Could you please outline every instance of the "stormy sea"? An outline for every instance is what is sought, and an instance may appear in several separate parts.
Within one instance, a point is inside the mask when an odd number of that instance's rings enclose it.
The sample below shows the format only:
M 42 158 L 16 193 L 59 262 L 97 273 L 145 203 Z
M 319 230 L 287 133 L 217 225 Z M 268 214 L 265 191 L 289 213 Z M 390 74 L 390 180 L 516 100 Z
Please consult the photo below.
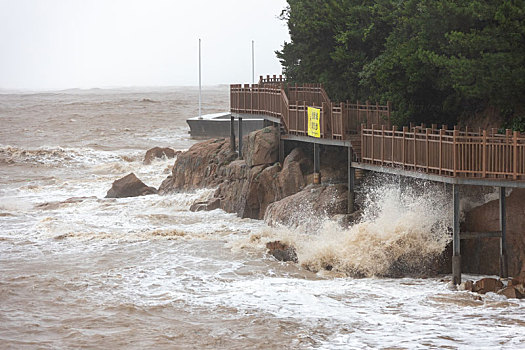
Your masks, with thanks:
M 450 209 L 437 189 L 424 194 L 401 192 L 396 184 L 379 183 L 365 194 L 365 215 L 360 223 L 344 230 L 334 221 L 304 216 L 311 229 L 268 226 L 261 220 L 243 219 L 221 210 L 191 212 L 189 208 L 194 202 L 211 197 L 214 188 L 168 194 L 116 199 L 104 198 L 112 182 L 132 172 L 149 186 L 158 187 L 170 173 L 175 159 L 158 159 L 149 164 L 142 163 L 146 150 L 158 146 L 184 151 L 200 140 L 191 139 L 185 120 L 198 114 L 198 90 L 191 88 L 58 90 L 53 92 L 1 92 L 0 97 L 0 349 L 124 348 L 129 349 L 399 349 L 427 348 L 470 349 L 525 349 L 525 301 L 488 293 L 481 299 L 469 292 L 450 291 L 445 280 L 451 276 L 385 278 L 383 273 L 400 256 L 416 251 L 425 255 L 439 255 L 449 242 Z M 203 113 L 212 113 L 229 110 L 228 86 L 215 86 L 203 89 Z M 275 238 L 295 245 L 300 263 L 280 262 L 266 252 L 265 243 Z M 355 266 L 365 273 L 358 277 L 338 272 Z M 326 260 L 339 264 L 331 271 L 321 268 Z

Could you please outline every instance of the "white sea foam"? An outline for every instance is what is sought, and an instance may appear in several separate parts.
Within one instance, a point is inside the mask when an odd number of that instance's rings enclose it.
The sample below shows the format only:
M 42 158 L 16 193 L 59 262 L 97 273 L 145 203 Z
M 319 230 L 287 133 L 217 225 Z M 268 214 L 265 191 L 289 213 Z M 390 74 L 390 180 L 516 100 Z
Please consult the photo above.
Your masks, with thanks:
M 443 252 L 451 237 L 448 229 L 451 221 L 451 214 L 446 195 L 437 187 L 424 183 L 414 189 L 408 188 L 402 189 L 398 183 L 385 183 L 381 181 L 366 186 L 363 215 L 361 221 L 348 228 L 341 227 L 339 223 L 328 220 L 318 222 L 313 233 L 311 224 L 307 231 L 304 227 L 292 228 L 279 227 L 267 229 L 263 232 L 251 237 L 249 241 L 240 241 L 232 246 L 243 247 L 255 244 L 261 245 L 265 242 L 277 239 L 295 247 L 300 264 L 310 270 L 317 271 L 328 268 L 353 276 L 363 276 L 386 275 L 398 272 L 422 272 L 427 267 L 424 263 L 436 258 Z

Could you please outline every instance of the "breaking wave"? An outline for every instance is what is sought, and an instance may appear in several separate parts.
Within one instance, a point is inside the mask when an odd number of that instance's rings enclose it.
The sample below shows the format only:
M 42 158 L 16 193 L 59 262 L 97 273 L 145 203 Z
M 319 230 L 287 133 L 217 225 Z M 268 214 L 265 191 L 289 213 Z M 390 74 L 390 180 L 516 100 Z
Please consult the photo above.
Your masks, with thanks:
M 299 262 L 304 267 L 313 271 L 330 270 L 352 276 L 390 276 L 402 273 L 427 273 L 429 267 L 437 265 L 436 261 L 451 240 L 449 228 L 451 213 L 446 194 L 441 187 L 426 183 L 421 183 L 415 188 L 404 188 L 398 183 L 385 183 L 376 179 L 377 183 L 367 187 L 363 202 L 363 213 L 360 221 L 346 229 L 335 221 L 325 220 L 318 224 L 315 233 L 309 233 L 305 227 L 289 228 L 282 227 L 270 228 L 250 237 L 249 242 L 237 243 L 242 246 L 257 245 L 261 246 L 266 242 L 276 239 L 295 247 Z
M 2 145 L 0 148 L 0 163 L 9 164 L 13 164 L 17 163 L 50 166 L 69 166 L 81 164 L 94 165 L 103 162 L 121 161 L 123 160 L 129 160 L 111 152 L 99 151 L 88 148 L 73 148 L 51 147 L 41 147 L 34 149 L 26 149 L 14 146 Z

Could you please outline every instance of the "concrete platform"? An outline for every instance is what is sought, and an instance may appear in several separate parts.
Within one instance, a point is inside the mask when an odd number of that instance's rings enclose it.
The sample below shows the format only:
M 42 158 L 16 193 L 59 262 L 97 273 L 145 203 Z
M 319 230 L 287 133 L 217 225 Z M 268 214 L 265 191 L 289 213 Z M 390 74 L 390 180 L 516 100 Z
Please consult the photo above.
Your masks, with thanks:
M 202 118 L 197 117 L 191 118 L 186 120 L 190 128 L 190 133 L 192 137 L 230 137 L 230 119 L 232 114 L 229 112 L 222 112 L 224 113 L 219 113 L 203 115 Z M 265 124 L 266 118 L 252 115 L 242 115 L 243 121 L 242 123 L 243 135 L 247 135 L 253 131 L 264 128 L 267 124 Z M 236 136 L 238 133 L 238 115 L 235 115 L 234 127 Z

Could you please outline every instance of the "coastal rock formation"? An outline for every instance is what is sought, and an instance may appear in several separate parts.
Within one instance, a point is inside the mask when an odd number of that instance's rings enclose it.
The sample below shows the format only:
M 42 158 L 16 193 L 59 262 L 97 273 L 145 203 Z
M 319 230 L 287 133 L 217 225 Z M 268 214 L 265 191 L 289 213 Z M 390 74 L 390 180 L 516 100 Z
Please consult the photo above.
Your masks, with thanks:
M 231 151 L 229 143 L 226 139 L 211 139 L 194 145 L 187 151 L 180 154 L 177 158 L 171 174 L 161 185 L 159 189 L 160 194 L 166 193 L 178 190 L 189 190 L 198 188 L 213 187 L 218 185 L 224 179 L 218 175 L 218 171 L 237 157 L 236 153 Z
M 145 155 L 143 162 L 143 164 L 147 165 L 151 164 L 152 161 L 157 158 L 163 158 L 165 157 L 169 159 L 174 157 L 178 154 L 182 152 L 178 151 L 177 152 L 170 148 L 165 148 L 155 147 L 153 148 L 148 150 Z
M 268 207 L 264 219 L 270 225 L 276 225 L 297 226 L 300 224 L 307 224 L 311 220 L 317 223 L 321 217 L 330 217 L 339 214 L 345 214 L 347 210 L 347 189 L 345 185 L 341 184 L 333 185 L 309 185 L 301 191 L 272 204 Z
M 525 216 L 525 189 L 513 189 L 512 193 L 506 198 L 507 222 L 507 240 L 508 266 L 510 276 L 518 276 L 520 272 L 525 271 L 525 228 L 523 225 L 523 219 Z M 499 274 L 499 238 L 484 238 L 477 240 L 464 240 L 461 247 L 462 253 L 462 264 L 465 272 L 469 272 L 487 274 Z M 499 231 L 499 200 L 494 200 L 473 209 L 466 213 L 465 226 L 466 231 L 473 232 L 478 232 Z
M 126 176 L 118 180 L 114 181 L 111 188 L 107 193 L 105 198 L 116 198 L 133 197 L 152 194 L 156 194 L 157 190 L 154 188 L 146 185 L 140 180 L 136 177 L 134 173 L 131 173 Z
M 259 165 L 272 164 L 278 161 L 279 149 L 278 150 L 279 145 L 278 132 L 277 128 L 272 127 L 269 127 L 253 132 L 243 139 L 243 155 L 246 161 L 247 166 L 251 167 Z
M 159 189 L 160 194 L 176 191 L 218 186 L 211 201 L 202 203 L 196 203 L 192 210 L 211 210 L 219 207 L 228 212 L 233 212 L 244 218 L 262 219 L 268 206 L 272 203 L 300 191 L 306 184 L 307 174 L 312 170 L 312 162 L 300 148 L 292 150 L 281 165 L 278 161 L 279 146 L 278 129 L 272 126 L 252 132 L 244 138 L 243 155 L 245 160 L 238 160 L 236 153 L 231 151 L 229 141 L 225 139 L 210 140 L 196 144 L 187 151 L 178 156 L 171 174 L 162 184 Z

